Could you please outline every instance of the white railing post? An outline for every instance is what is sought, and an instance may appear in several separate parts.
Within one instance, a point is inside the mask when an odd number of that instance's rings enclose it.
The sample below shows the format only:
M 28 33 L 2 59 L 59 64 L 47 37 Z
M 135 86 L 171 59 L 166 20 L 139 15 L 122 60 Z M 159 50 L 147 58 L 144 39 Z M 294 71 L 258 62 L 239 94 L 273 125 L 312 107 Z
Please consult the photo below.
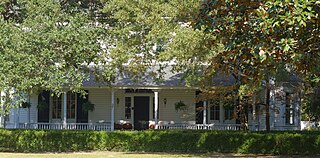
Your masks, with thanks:
M 63 103 L 63 128 L 66 128 L 67 122 L 67 92 L 64 92 Z

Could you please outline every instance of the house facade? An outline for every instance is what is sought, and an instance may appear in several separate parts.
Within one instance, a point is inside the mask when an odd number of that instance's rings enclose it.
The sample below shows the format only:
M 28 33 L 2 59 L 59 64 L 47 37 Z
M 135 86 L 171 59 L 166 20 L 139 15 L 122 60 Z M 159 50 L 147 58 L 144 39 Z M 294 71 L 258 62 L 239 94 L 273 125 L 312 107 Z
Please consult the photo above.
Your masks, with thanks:
M 170 73 L 165 75 L 164 82 L 159 83 L 155 83 L 151 77 L 147 76 L 141 78 L 139 82 L 135 82 L 129 77 L 119 77 L 114 84 L 110 85 L 95 82 L 93 78 L 88 81 L 84 82 L 83 88 L 87 93 L 86 97 L 76 93 L 66 92 L 59 96 L 54 96 L 48 91 L 42 91 L 37 94 L 33 94 L 29 96 L 31 108 L 24 108 L 12 109 L 9 117 L 5 119 L 7 128 L 49 129 L 96 130 L 104 130 L 108 131 L 119 130 L 141 130 L 153 128 L 158 129 L 174 129 L 237 130 L 241 129 L 240 121 L 235 117 L 237 111 L 234 106 L 226 107 L 220 100 L 210 100 L 195 102 L 200 90 L 196 87 L 186 87 L 179 74 Z M 271 90 L 270 109 L 270 122 L 271 130 L 300 130 L 300 92 L 293 87 L 284 84 Z M 247 126 L 250 131 L 266 130 L 265 121 L 266 110 L 264 105 L 256 105 L 246 110 Z M 228 77 L 218 77 L 213 81 L 218 84 L 234 83 L 235 79 Z M 89 101 L 94 105 L 94 109 L 89 111 L 85 110 L 83 104 Z M 263 90 L 256 96 L 263 101 L 267 91 Z M 183 105 L 183 108 L 177 110 L 177 104 Z

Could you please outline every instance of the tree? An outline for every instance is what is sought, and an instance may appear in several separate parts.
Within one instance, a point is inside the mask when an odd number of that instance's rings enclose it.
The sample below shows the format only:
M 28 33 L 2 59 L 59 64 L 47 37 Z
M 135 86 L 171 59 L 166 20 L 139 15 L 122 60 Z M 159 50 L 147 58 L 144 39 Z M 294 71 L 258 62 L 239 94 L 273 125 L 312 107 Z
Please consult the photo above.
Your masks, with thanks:
M 90 67 L 90 65 L 97 65 L 103 60 L 98 53 L 101 52 L 101 44 L 99 40 L 101 27 L 96 27 L 89 13 L 76 2 L 53 1 L 39 0 L 7 0 L 0 3 L 0 28 L 0 58 L 2 62 L 0 64 L 0 91 L 5 92 L 6 100 L 5 105 L 11 105 L 4 109 L 8 110 L 14 107 L 20 106 L 23 101 L 27 101 L 21 96 L 25 93 L 29 94 L 36 93 L 41 89 L 50 90 L 57 94 L 67 90 L 78 91 L 81 87 L 84 80 L 88 79 L 90 73 L 95 74 L 95 66 Z M 21 101 L 12 102 L 12 99 Z
M 316 64 L 319 60 L 319 30 L 319 10 L 320 4 L 317 0 L 305 1 L 291 1 L 269 0 L 263 1 L 237 0 L 205 0 L 202 5 L 193 23 L 194 27 L 203 31 L 216 37 L 216 39 L 211 41 L 211 47 L 214 47 L 221 43 L 224 47 L 224 51 L 217 52 L 212 56 L 212 60 L 210 66 L 211 71 L 216 72 L 217 70 L 229 73 L 234 73 L 240 76 L 240 84 L 258 87 L 264 82 L 267 90 L 266 105 L 266 120 L 267 130 L 270 130 L 269 113 L 269 108 L 270 90 L 273 86 L 271 81 L 275 81 L 279 80 L 279 75 L 284 74 L 289 74 L 285 72 L 293 73 L 308 82 L 319 81 L 319 66 Z
M 177 1 L 179 0 L 169 1 L 160 0 L 152 1 L 145 0 L 135 1 L 111 0 L 105 0 L 103 13 L 110 14 L 110 18 L 114 21 L 113 25 L 109 24 L 105 34 L 105 40 L 108 45 L 109 51 L 104 54 L 111 66 L 117 68 L 117 71 L 124 71 L 128 72 L 137 79 L 143 75 L 147 69 L 153 66 L 159 66 L 155 73 L 150 74 L 158 81 L 161 81 L 163 70 L 169 63 L 174 63 L 173 70 L 186 72 L 185 78 L 191 82 L 191 80 L 197 80 L 198 76 L 197 71 L 201 67 L 200 60 L 206 61 L 209 56 L 210 50 L 205 47 L 204 42 L 210 40 L 204 40 L 212 37 L 209 35 L 205 35 L 201 31 L 193 29 L 190 24 L 190 20 L 192 11 L 197 9 L 199 1 Z

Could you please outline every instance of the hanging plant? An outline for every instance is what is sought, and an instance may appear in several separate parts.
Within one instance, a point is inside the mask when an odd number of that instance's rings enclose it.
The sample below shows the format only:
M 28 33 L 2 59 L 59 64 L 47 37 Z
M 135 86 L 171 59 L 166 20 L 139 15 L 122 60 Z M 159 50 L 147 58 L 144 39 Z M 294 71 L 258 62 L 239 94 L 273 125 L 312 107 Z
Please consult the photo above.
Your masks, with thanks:
M 82 110 L 86 112 L 89 111 L 93 111 L 94 109 L 94 107 L 95 105 L 89 101 L 88 101 L 82 104 Z
M 175 105 L 175 110 L 178 111 L 187 110 L 187 105 L 182 101 L 178 101 L 180 102 L 176 102 Z
M 48 104 L 46 104 L 48 103 L 44 101 L 40 101 L 37 106 L 38 109 L 40 110 L 44 110 L 49 108 Z
M 24 108 L 30 108 L 31 107 L 31 103 L 29 102 L 22 102 L 21 107 Z

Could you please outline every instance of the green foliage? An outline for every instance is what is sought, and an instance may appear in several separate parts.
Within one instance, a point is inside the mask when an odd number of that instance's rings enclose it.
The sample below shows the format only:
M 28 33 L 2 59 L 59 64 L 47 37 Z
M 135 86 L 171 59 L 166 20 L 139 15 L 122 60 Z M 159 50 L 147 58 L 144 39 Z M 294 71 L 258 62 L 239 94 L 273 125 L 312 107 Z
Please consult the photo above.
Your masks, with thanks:
M 211 67 L 212 71 L 222 71 L 226 73 L 233 73 L 240 74 L 242 83 L 245 84 L 260 86 L 262 81 L 274 78 L 277 80 L 283 80 L 284 72 L 288 71 L 298 76 L 308 82 L 313 82 L 317 81 L 319 71 L 319 67 L 316 63 L 320 60 L 318 43 L 320 35 L 320 24 L 319 15 L 320 5 L 317 0 L 303 1 L 293 1 L 271 0 L 251 2 L 252 1 L 216 0 L 205 0 L 193 21 L 193 26 L 202 31 L 215 36 L 209 47 L 214 48 L 221 44 L 224 46 L 224 50 L 216 53 L 212 58 Z
M 88 68 L 90 64 L 96 64 L 104 60 L 100 55 L 101 47 L 99 39 L 103 28 L 95 26 L 91 16 L 91 11 L 87 12 L 86 7 L 79 6 L 79 3 L 73 2 L 37 0 L 19 0 L 15 1 L 7 0 L 0 3 L 0 59 L 2 62 L 0 64 L 0 91 L 6 93 L 6 98 L 0 98 L 7 101 L 0 104 L 6 104 L 6 110 L 20 106 L 21 102 L 26 100 L 26 94 L 37 94 L 39 90 L 46 89 L 58 94 L 65 90 L 76 91 L 80 91 L 83 81 L 89 79 L 89 73 L 95 74 L 95 67 Z
M 316 123 L 320 121 L 320 99 L 318 86 L 313 88 L 307 88 L 303 96 L 303 100 L 301 108 L 302 110 L 302 120 L 307 121 L 312 121 L 316 122 Z
M 180 102 L 177 102 L 173 105 L 175 105 L 175 109 L 176 111 L 185 110 L 187 109 L 187 105 L 182 101 L 178 101 Z
M 133 1 L 113 0 L 104 0 L 104 7 L 102 11 L 105 13 L 110 13 L 110 17 L 114 22 L 106 32 L 107 36 L 103 39 L 111 44 L 108 54 L 104 54 L 111 60 L 109 64 L 121 71 L 126 70 L 127 74 L 139 79 L 143 75 L 145 75 L 146 69 L 153 67 L 154 70 L 150 75 L 157 81 L 161 81 L 164 68 L 169 64 L 174 65 L 173 71 L 186 72 L 184 78 L 189 85 L 193 85 L 194 81 L 199 81 L 198 69 L 202 69 L 201 64 L 207 60 L 212 52 L 206 48 L 206 39 L 210 39 L 211 35 L 206 35 L 198 30 L 194 30 L 190 24 L 191 15 L 200 5 L 200 1 L 196 0 L 174 0 L 170 1 L 156 0 L 152 1 L 146 0 Z M 159 67 L 154 68 L 157 64 Z
M 98 27 L 93 27 L 90 23 L 90 19 L 84 11 L 74 12 L 75 7 L 69 7 L 68 11 L 64 10 L 58 1 L 51 1 L 49 2 L 44 0 L 34 1 L 21 0 L 16 2 L 17 8 L 21 13 L 20 18 L 22 19 L 18 22 L 7 19 L 5 14 L 0 15 L 0 22 L 1 28 L 0 35 L 5 38 L 0 38 L 0 59 L 3 61 L 0 66 L 2 67 L 0 75 L 1 81 L 1 91 L 5 88 L 14 88 L 16 93 L 26 92 L 27 93 L 36 93 L 39 88 L 49 89 L 56 93 L 62 92 L 62 87 L 68 86 L 72 90 L 79 88 L 81 86 L 84 79 L 88 78 L 88 65 L 91 63 L 97 63 L 99 59 L 98 53 L 100 49 L 100 45 L 98 41 Z M 7 8 L 4 4 L 1 8 Z
M 210 60 L 207 73 L 203 75 L 212 78 L 217 72 L 221 72 L 228 74 L 236 74 L 238 83 L 236 85 L 245 85 L 251 91 L 244 91 L 241 88 L 239 95 L 249 96 L 265 82 L 264 86 L 267 90 L 266 101 L 266 129 L 270 129 L 269 109 L 270 93 L 270 89 L 274 88 L 274 83 L 293 82 L 297 85 L 297 81 L 290 79 L 291 74 L 294 74 L 307 83 L 320 82 L 319 72 L 320 68 L 318 62 L 320 61 L 318 40 L 320 40 L 320 19 L 319 15 L 320 5 L 319 0 L 301 1 L 267 0 L 263 1 L 231 0 L 204 0 L 201 7 L 195 15 L 192 21 L 194 28 L 201 30 L 205 33 L 214 36 L 208 47 L 212 49 L 223 46 L 222 51 L 216 51 Z M 250 94 L 241 94 L 242 91 Z M 205 83 L 204 87 L 208 87 Z
M 273 132 L 269 133 L 261 132 L 222 131 L 203 131 L 181 130 L 168 130 L 126 131 L 105 132 L 101 131 L 58 131 L 20 130 L 8 130 L 0 129 L 0 148 L 3 150 L 10 150 L 20 152 L 61 152 L 84 151 L 98 150 L 117 151 L 165 152 L 222 152 L 243 153 L 287 155 L 296 154 L 304 155 L 309 153 L 310 155 L 319 154 L 320 144 L 320 134 L 318 131 L 310 132 Z
M 89 101 L 88 101 L 82 104 L 82 110 L 85 111 L 93 111 L 95 106 L 94 104 Z
M 24 108 L 30 108 L 31 107 L 31 103 L 29 102 L 22 102 L 21 107 Z

